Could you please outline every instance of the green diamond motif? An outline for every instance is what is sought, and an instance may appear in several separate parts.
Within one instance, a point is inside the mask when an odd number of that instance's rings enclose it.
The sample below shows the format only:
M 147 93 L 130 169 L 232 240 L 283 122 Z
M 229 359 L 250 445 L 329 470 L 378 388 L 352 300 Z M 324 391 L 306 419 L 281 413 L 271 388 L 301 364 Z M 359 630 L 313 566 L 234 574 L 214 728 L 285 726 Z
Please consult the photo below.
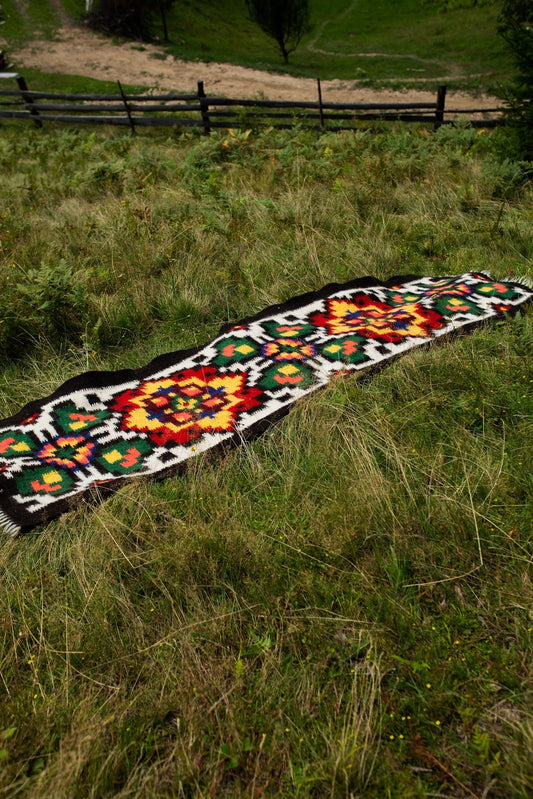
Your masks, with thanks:
M 386 302 L 394 306 L 398 306 L 406 304 L 418 302 L 420 299 L 420 294 L 413 293 L 401 292 L 392 290 L 387 292 L 386 297 Z
M 473 302 L 461 295 L 449 294 L 435 297 L 434 307 L 437 311 L 444 316 L 452 316 L 458 313 L 468 313 L 474 315 L 479 315 L 486 312 Z
M 259 345 L 252 339 L 243 338 L 234 336 L 229 336 L 216 343 L 217 356 L 212 361 L 219 366 L 224 366 L 231 363 L 239 362 L 243 362 L 257 355 L 259 351 Z
M 263 389 L 272 390 L 277 390 L 281 388 L 305 388 L 311 385 L 315 382 L 315 376 L 312 370 L 298 362 L 291 361 L 285 363 L 277 364 L 269 368 L 264 372 L 259 384 Z
M 283 324 L 272 322 L 263 322 L 262 327 L 272 338 L 277 339 L 289 338 L 290 339 L 299 339 L 304 338 L 313 332 L 315 332 L 315 327 L 310 324 L 305 324 L 299 323 L 291 324 L 287 322 Z
M 320 352 L 322 356 L 332 361 L 339 361 L 344 363 L 353 364 L 361 363 L 369 360 L 369 357 L 362 348 L 362 344 L 366 341 L 364 338 L 357 336 L 346 336 L 341 338 L 332 338 L 320 347 Z
M 495 282 L 480 282 L 472 286 L 472 290 L 481 295 L 493 297 L 497 297 L 501 299 L 509 300 L 514 299 L 518 296 L 518 292 L 514 288 L 514 287 L 507 284 Z
M 90 411 L 81 410 L 72 403 L 56 408 L 54 414 L 56 422 L 63 431 L 67 433 L 77 433 L 89 429 L 99 424 L 111 415 L 108 410 Z
M 122 475 L 128 474 L 140 470 L 146 454 L 152 452 L 153 448 L 147 440 L 140 439 L 123 440 L 110 445 L 103 449 L 97 459 L 100 466 L 107 471 L 113 474 Z
M 73 479 L 65 470 L 52 466 L 44 466 L 24 470 L 15 476 L 18 491 L 24 496 L 33 495 L 59 495 L 65 493 L 71 489 L 74 483 Z
M 17 430 L 3 431 L 0 435 L 0 457 L 15 458 L 29 456 L 37 448 L 37 442 L 27 434 Z

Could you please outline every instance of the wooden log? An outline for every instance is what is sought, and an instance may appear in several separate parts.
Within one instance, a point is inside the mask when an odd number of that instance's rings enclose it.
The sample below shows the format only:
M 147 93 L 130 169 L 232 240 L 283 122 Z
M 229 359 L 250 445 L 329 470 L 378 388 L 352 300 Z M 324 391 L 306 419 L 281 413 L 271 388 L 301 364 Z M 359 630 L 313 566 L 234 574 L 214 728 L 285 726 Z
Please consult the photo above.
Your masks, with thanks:
M 10 110 L 4 110 L 0 109 L 0 117 L 7 119 L 11 118 L 12 119 L 29 119 L 30 115 L 29 111 L 25 110 L 12 111 Z
M 197 93 L 166 93 L 168 94 L 140 95 L 126 95 L 128 101 L 143 102 L 158 101 L 181 101 L 188 102 L 197 99 Z
M 36 111 L 57 111 L 86 113 L 93 112 L 105 112 L 120 111 L 124 108 L 124 104 L 90 104 L 46 103 L 34 102 L 33 106 Z M 180 104 L 174 103 L 170 104 L 154 104 L 146 105 L 128 102 L 130 111 L 151 112 L 189 112 L 202 110 L 200 104 Z M 502 113 L 505 109 L 501 107 L 487 108 L 447 109 L 446 114 L 461 114 Z M 222 111 L 215 107 L 209 107 L 209 117 L 219 114 L 232 114 L 239 117 L 238 112 Z M 0 105 L 19 105 L 23 102 L 14 100 L 4 102 L 0 101 Z M 365 110 L 370 104 L 360 104 L 355 110 Z M 351 109 L 339 104 L 339 111 Z M 323 112 L 330 109 L 327 104 L 323 104 Z M 13 92 L 10 96 L 20 97 L 19 92 Z M 435 111 L 435 106 L 431 105 L 431 112 Z M 4 96 L 4 92 L 0 92 L 0 97 Z M 248 106 L 253 109 L 253 105 Z
M 324 115 L 325 119 L 342 123 L 353 123 L 341 125 L 342 129 L 354 129 L 359 121 L 379 121 L 392 122 L 396 121 L 425 123 L 432 122 L 432 117 L 417 115 L 389 115 L 366 114 L 355 117 L 351 115 Z M 123 116 L 94 116 L 86 115 L 82 116 L 57 114 L 40 114 L 39 121 L 44 122 L 63 122 L 69 124 L 115 125 L 124 126 L 129 125 L 129 120 Z M 148 117 L 132 116 L 132 120 L 135 126 L 152 127 L 202 127 L 204 123 L 202 119 L 195 119 L 172 117 Z M 281 129 L 290 129 L 295 126 L 284 122 L 276 123 L 276 116 L 259 115 L 248 121 L 260 123 Z M 0 108 L 0 118 L 34 120 L 29 110 L 10 110 Z M 469 124 L 475 128 L 492 128 L 504 123 L 501 118 L 484 120 L 470 120 Z M 234 118 L 241 115 L 232 114 L 233 120 L 210 119 L 210 127 L 226 129 L 235 125 Z M 320 122 L 319 113 L 300 118 L 299 122 Z M 288 119 L 290 114 L 277 115 L 277 119 Z M 454 120 L 445 120 L 443 124 L 453 124 Z
M 13 97 L 20 97 L 20 91 L 18 90 L 8 90 L 0 89 L 0 96 Z
M 208 105 L 253 107 L 288 108 L 313 108 L 320 109 L 320 103 L 312 101 L 277 101 L 249 100 L 206 96 Z M 330 103 L 322 102 L 322 110 L 390 110 L 427 109 L 436 110 L 436 103 Z M 73 94 L 38 92 L 27 90 L 26 95 L 34 100 L 34 105 L 38 108 L 42 106 L 51 107 L 51 104 L 36 103 L 34 99 L 69 100 L 83 102 L 97 101 L 117 103 L 116 111 L 123 107 L 123 99 L 121 95 L 103 95 Z M 133 111 L 133 103 L 138 103 L 160 101 L 188 101 L 198 99 L 198 94 L 130 95 L 125 95 L 126 100 Z M 146 110 L 156 111 L 171 110 L 199 110 L 199 104 L 182 106 L 160 106 L 146 107 Z M 494 113 L 504 111 L 502 107 L 485 109 L 449 109 L 447 113 Z M 0 97 L 20 97 L 20 90 L 0 90 Z M 105 106 L 110 110 L 115 110 L 114 106 Z M 84 110 L 86 106 L 79 106 L 79 110 Z
M 35 99 L 52 99 L 72 101 L 102 101 L 119 102 L 123 99 L 120 94 L 78 94 L 56 93 L 32 91 L 28 90 L 28 94 Z M 170 101 L 177 100 L 189 101 L 197 99 L 197 94 L 176 94 L 153 95 L 126 95 L 126 100 L 145 101 L 163 101 L 168 100 Z M 0 94 L 17 96 L 21 93 L 16 90 L 1 90 Z
M 446 87 L 440 86 L 436 103 L 326 103 L 322 100 L 320 80 L 317 81 L 318 101 L 301 101 L 250 100 L 206 96 L 203 83 L 199 81 L 197 94 L 126 95 L 118 80 L 119 95 L 82 95 L 39 92 L 30 92 L 22 77 L 18 91 L 6 90 L 0 92 L 0 117 L 8 119 L 29 119 L 40 125 L 41 121 L 60 122 L 72 124 L 129 125 L 133 131 L 135 126 L 202 127 L 207 134 L 212 127 L 225 128 L 251 124 L 266 125 L 287 130 L 297 124 L 323 127 L 326 120 L 336 128 L 353 129 L 359 121 L 375 120 L 432 123 L 437 127 L 443 124 L 452 124 L 453 120 L 444 118 Z M 478 109 L 477 108 L 450 110 L 446 113 L 457 115 L 499 113 L 503 108 Z M 501 118 L 468 120 L 473 127 L 494 127 L 502 123 Z M 178 114 L 199 111 L 202 119 L 181 118 Z M 127 119 L 116 114 L 126 108 Z M 160 117 L 148 116 L 149 112 L 166 114 Z M 64 98 L 73 102 L 54 102 Z M 49 98 L 53 102 L 42 102 Z M 21 78 L 14 73 L 12 77 Z
M 98 104 L 50 103 L 35 103 L 33 106 L 41 112 L 56 111 L 67 113 L 96 113 L 100 112 L 107 113 L 124 111 L 124 103 L 119 104 L 111 103 L 106 105 Z
M 164 105 L 166 104 L 144 105 L 130 102 L 129 106 L 131 110 L 145 112 L 178 112 L 201 111 L 201 104 L 172 104 Z
M 246 100 L 246 99 L 206 96 L 205 99 L 209 107 L 216 106 L 231 106 L 275 108 L 300 108 L 319 109 L 320 103 L 313 101 Z M 430 109 L 434 111 L 436 107 L 436 103 L 336 103 L 322 102 L 322 108 L 330 110 L 362 110 L 385 109 L 397 110 L 420 109 Z M 80 102 L 109 102 L 122 103 L 122 95 L 53 93 L 28 91 L 28 95 L 35 101 L 47 99 Z M 198 99 L 198 94 L 133 95 L 124 95 L 129 103 L 179 101 L 192 101 Z M 15 90 L 0 90 L 0 96 L 13 97 L 20 96 L 20 92 Z
M 300 108 L 319 109 L 319 103 L 315 101 L 285 101 L 263 100 L 249 100 L 207 96 L 206 99 L 210 107 L 217 106 L 225 106 L 236 105 L 244 107 L 273 108 Z M 435 102 L 427 103 L 336 103 L 322 102 L 323 109 L 334 110 L 359 110 L 388 109 L 393 110 L 426 109 L 435 111 L 436 106 Z
M 100 112 L 107 113 L 120 111 L 124 109 L 124 104 L 93 104 L 89 103 L 85 104 L 53 103 L 34 103 L 34 108 L 40 111 L 63 111 L 67 113 L 75 112 L 84 113 L 96 113 Z M 132 103 L 128 102 L 129 111 L 152 112 L 157 112 L 162 111 L 175 112 L 200 111 L 200 104 L 186 104 L 180 105 L 176 104 L 168 105 L 161 104 L 155 105 L 145 105 Z

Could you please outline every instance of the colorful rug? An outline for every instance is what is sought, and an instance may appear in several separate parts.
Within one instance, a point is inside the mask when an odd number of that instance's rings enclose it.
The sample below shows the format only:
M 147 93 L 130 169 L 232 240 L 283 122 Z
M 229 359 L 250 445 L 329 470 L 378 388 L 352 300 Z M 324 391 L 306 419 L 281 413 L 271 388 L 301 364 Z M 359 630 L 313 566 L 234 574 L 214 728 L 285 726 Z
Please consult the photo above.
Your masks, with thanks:
M 396 277 L 384 283 L 368 277 L 341 285 L 334 284 L 271 307 L 232 326 L 224 326 L 217 337 L 203 347 L 161 355 L 142 369 L 111 372 L 88 372 L 66 382 L 50 396 L 30 403 L 15 415 L 0 422 L 0 524 L 10 535 L 42 524 L 66 511 L 86 493 L 98 498 L 125 478 L 167 473 L 203 451 L 257 434 L 288 410 L 297 399 L 326 385 L 334 374 L 366 370 L 456 330 L 469 328 L 490 318 L 506 314 L 533 297 L 533 290 L 518 282 L 495 282 L 484 273 L 470 273 L 455 277 Z

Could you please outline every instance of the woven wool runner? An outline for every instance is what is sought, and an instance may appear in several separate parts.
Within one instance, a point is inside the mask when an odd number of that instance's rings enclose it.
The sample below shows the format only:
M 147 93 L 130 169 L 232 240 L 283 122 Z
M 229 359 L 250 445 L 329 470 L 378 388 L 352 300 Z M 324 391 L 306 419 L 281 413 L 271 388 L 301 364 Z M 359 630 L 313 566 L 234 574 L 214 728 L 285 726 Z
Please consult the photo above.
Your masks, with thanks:
M 369 369 L 415 347 L 515 310 L 519 305 L 533 298 L 533 290 L 519 282 L 495 282 L 485 273 L 470 273 L 455 277 L 402 277 L 383 282 L 368 277 L 340 285 L 334 284 L 271 307 L 232 326 L 223 327 L 218 336 L 201 348 L 164 354 L 138 370 L 86 373 L 67 381 L 50 396 L 30 403 L 15 415 L 0 422 L 0 524 L 10 535 L 42 524 L 68 510 L 86 491 L 98 496 L 100 486 L 115 488 L 125 478 L 166 473 L 198 454 L 223 443 L 238 442 L 261 431 L 301 397 L 326 385 L 333 375 Z

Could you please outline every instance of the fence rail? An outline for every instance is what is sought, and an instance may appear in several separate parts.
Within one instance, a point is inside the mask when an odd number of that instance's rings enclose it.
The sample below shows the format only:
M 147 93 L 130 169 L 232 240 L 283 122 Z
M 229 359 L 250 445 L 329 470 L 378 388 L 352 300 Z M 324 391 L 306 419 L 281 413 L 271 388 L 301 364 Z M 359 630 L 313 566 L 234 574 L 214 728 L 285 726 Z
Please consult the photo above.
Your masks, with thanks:
M 446 86 L 439 86 L 435 102 L 363 103 L 336 103 L 323 100 L 320 79 L 317 80 L 317 101 L 243 99 L 222 97 L 206 94 L 203 81 L 198 81 L 197 93 L 126 94 L 117 80 L 119 94 L 80 94 L 31 91 L 22 76 L 16 73 L 0 73 L 0 78 L 17 82 L 18 89 L 0 89 L 0 119 L 28 120 L 40 128 L 45 122 L 57 122 L 71 124 L 114 125 L 129 126 L 133 133 L 136 127 L 200 127 L 207 134 L 214 128 L 232 128 L 265 125 L 278 128 L 289 128 L 297 124 L 321 129 L 327 124 L 338 129 L 354 129 L 358 122 L 382 120 L 389 121 L 422 122 L 437 128 L 444 124 L 451 124 L 458 115 L 472 117 L 468 120 L 474 127 L 493 127 L 501 123 L 502 108 L 446 109 Z

